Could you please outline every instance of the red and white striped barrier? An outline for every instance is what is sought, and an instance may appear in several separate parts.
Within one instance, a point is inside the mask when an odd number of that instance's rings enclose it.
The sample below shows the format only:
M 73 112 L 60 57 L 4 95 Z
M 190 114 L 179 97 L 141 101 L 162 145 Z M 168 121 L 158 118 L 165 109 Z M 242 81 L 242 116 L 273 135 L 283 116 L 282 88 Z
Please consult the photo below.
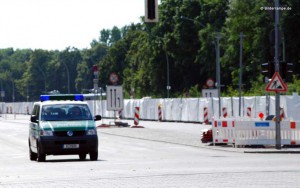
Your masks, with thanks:
M 158 106 L 158 121 L 162 121 L 162 107 L 160 103 Z
M 123 109 L 120 109 L 118 112 L 118 118 L 121 119 L 122 119 L 122 115 Z
M 226 118 L 227 118 L 227 108 L 225 107 L 222 108 L 223 117 Z
M 136 125 L 136 127 L 139 123 L 139 110 L 140 108 L 139 107 L 135 107 L 135 111 L 134 120 L 134 125 Z
M 234 120 L 230 120 L 226 121 L 222 120 L 223 121 L 214 121 L 214 125 L 212 126 L 213 136 L 213 143 L 216 144 L 224 143 L 229 144 L 235 143 L 235 122 Z
M 300 145 L 300 122 L 290 121 L 284 121 L 284 123 L 281 127 L 281 134 L 282 144 L 287 145 Z
M 140 107 L 135 107 L 134 122 L 134 126 L 130 127 L 133 128 L 144 128 L 144 127 L 139 125 L 139 113 Z
M 247 107 L 247 117 L 251 118 L 252 110 L 252 108 L 251 107 Z
M 203 108 L 204 114 L 204 121 L 202 121 L 206 124 L 209 124 L 208 113 L 208 108 L 206 107 Z
M 285 117 L 284 113 L 284 109 L 280 107 L 280 120 L 282 121 Z

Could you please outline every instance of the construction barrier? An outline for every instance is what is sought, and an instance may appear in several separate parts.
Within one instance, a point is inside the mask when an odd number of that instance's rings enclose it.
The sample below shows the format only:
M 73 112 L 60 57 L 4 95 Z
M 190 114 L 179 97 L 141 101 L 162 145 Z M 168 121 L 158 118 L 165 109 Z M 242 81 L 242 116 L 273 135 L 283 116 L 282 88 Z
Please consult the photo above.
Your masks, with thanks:
M 251 107 L 247 107 L 247 117 L 251 118 L 252 110 L 252 108 Z
M 226 118 L 227 118 L 227 108 L 225 107 L 222 108 L 223 117 Z
M 264 121 L 256 120 L 258 121 L 247 120 L 243 120 L 235 121 L 231 119 L 224 119 L 222 120 L 215 120 L 212 128 L 213 136 L 213 143 L 216 144 L 220 143 L 233 144 L 237 147 L 244 146 L 252 146 L 261 145 L 265 146 L 270 145 L 276 145 L 276 121 Z M 281 131 L 281 145 L 300 145 L 300 122 L 290 121 L 283 121 L 280 123 Z
M 282 121 L 285 117 L 284 112 L 284 110 L 281 106 L 280 109 L 280 118 Z
M 122 114 L 123 110 L 121 108 L 118 112 L 118 119 L 122 119 Z
M 246 121 L 238 121 L 236 124 L 236 140 L 235 144 L 238 148 L 238 146 L 253 145 L 275 145 L 275 122 L 273 121 L 260 121 L 256 122 L 252 121 L 248 121 L 244 120 Z
M 139 123 L 139 110 L 140 108 L 139 107 L 135 107 L 135 111 L 134 120 L 134 124 L 136 127 Z
M 214 144 L 218 144 L 222 143 L 231 144 L 235 143 L 235 121 L 233 120 L 216 120 L 218 121 L 214 121 L 214 123 L 212 127 L 213 137 L 213 142 Z
M 162 107 L 160 103 L 158 106 L 158 121 L 162 121 Z
M 208 107 L 208 118 L 210 122 L 214 118 L 223 118 L 222 108 L 226 107 L 227 117 L 239 118 L 240 116 L 249 118 L 246 112 L 248 107 L 251 107 L 251 118 L 257 118 L 260 112 L 267 114 L 267 106 L 265 105 L 269 104 L 269 115 L 275 115 L 275 96 L 270 96 L 270 100 L 267 102 L 267 98 L 264 96 L 254 96 L 252 97 L 242 97 L 241 104 L 241 109 L 239 109 L 240 101 L 238 97 L 221 97 L 220 100 L 214 97 L 204 98 L 165 98 L 155 99 L 151 98 L 133 99 L 124 99 L 124 107 L 122 113 L 122 119 L 133 119 L 136 105 L 140 107 L 140 119 L 147 120 L 158 120 L 158 104 L 163 105 L 162 112 L 164 121 L 200 122 L 204 122 L 204 107 Z M 284 95 L 280 95 L 280 106 L 283 107 L 284 111 L 283 115 L 285 120 L 292 119 L 296 121 L 300 121 L 300 98 L 298 94 L 294 93 L 292 96 Z M 28 114 L 26 106 L 29 106 L 29 113 L 32 112 L 34 101 L 30 102 L 2 102 L 0 106 L 3 113 L 10 113 L 9 107 L 13 105 L 13 113 L 18 114 Z M 101 115 L 104 118 L 114 118 L 116 114 L 112 111 L 107 111 L 107 100 L 95 100 L 97 101 L 88 100 L 87 102 L 91 109 L 95 109 L 94 113 Z M 221 104 L 221 114 L 219 111 L 219 104 Z M 222 117 L 219 117 L 220 113 Z M 239 113 L 244 112 L 246 113 Z
M 204 116 L 204 121 L 202 121 L 206 124 L 209 124 L 208 113 L 208 108 L 206 107 L 203 108 L 204 114 L 203 112 Z

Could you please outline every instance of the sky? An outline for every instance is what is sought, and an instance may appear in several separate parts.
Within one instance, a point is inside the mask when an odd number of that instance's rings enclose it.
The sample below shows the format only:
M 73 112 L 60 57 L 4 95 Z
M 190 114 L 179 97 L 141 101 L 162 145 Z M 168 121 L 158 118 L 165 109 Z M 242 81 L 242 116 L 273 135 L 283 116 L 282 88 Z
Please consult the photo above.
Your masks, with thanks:
M 141 22 L 140 17 L 144 15 L 144 0 L 0 0 L 0 49 L 6 48 L 23 49 L 28 49 L 63 50 L 69 47 L 74 47 L 80 49 L 89 48 L 93 39 L 98 40 L 102 29 L 112 29 L 115 25 L 119 28 L 132 23 L 137 23 Z

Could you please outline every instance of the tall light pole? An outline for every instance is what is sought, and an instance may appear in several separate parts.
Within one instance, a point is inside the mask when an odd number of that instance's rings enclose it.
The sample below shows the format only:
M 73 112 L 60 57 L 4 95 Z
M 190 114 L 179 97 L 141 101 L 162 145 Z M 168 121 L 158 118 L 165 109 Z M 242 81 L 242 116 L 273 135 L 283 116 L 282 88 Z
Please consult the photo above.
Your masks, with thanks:
M 157 37 L 156 35 L 156 39 L 157 38 L 160 40 L 159 43 L 161 46 L 161 40 L 162 42 L 163 48 L 165 52 L 167 67 L 167 87 L 166 85 L 167 93 L 167 98 L 169 98 L 170 94 L 171 87 L 170 84 L 170 76 L 169 63 L 169 59 L 167 51 L 165 44 L 165 42 L 163 38 L 161 37 Z
M 167 98 L 169 98 L 170 91 L 171 87 L 170 85 L 169 70 L 169 60 L 168 55 L 166 50 L 165 50 L 167 65 Z
M 217 80 L 216 85 L 218 92 L 219 108 L 219 119 L 221 116 L 221 96 L 220 98 L 221 92 L 221 87 L 220 70 L 220 52 L 219 41 L 221 37 L 219 32 L 218 31 L 216 38 L 216 82 Z
M 37 66 L 40 72 L 41 72 L 44 79 L 44 86 L 45 92 L 44 90 L 45 94 L 47 92 L 46 85 L 46 76 L 44 72 L 39 66 L 40 65 Z
M 67 73 L 67 82 L 68 86 L 67 84 L 68 90 L 68 95 L 70 92 L 70 78 L 69 69 L 65 62 L 63 61 L 61 61 L 64 66 L 65 66 Z
M 243 33 L 241 32 L 239 36 L 240 38 L 240 59 L 239 64 L 240 68 L 239 77 L 239 117 L 241 117 L 241 104 L 242 88 L 242 67 L 243 69 L 242 64 L 242 49 L 243 45 L 242 43 L 243 37 Z
M 220 32 L 217 32 L 216 41 L 216 85 L 218 92 L 219 108 L 219 119 L 221 116 L 221 87 L 220 70 L 220 53 L 219 40 L 221 39 Z M 201 26 L 205 28 L 205 24 L 204 26 L 202 23 L 195 20 L 187 17 L 181 16 L 180 18 L 182 19 L 191 21 L 196 22 Z

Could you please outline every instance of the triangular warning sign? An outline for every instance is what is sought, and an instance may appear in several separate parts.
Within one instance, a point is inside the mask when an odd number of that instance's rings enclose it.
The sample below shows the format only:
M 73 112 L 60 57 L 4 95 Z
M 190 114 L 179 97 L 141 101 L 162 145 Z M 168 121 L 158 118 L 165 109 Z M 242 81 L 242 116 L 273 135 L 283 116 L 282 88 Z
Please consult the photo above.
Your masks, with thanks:
M 276 92 L 287 92 L 287 87 L 285 83 L 283 81 L 281 77 L 277 71 L 276 71 L 273 76 L 271 80 L 268 84 L 266 88 L 266 91 L 273 92 L 271 91 Z

